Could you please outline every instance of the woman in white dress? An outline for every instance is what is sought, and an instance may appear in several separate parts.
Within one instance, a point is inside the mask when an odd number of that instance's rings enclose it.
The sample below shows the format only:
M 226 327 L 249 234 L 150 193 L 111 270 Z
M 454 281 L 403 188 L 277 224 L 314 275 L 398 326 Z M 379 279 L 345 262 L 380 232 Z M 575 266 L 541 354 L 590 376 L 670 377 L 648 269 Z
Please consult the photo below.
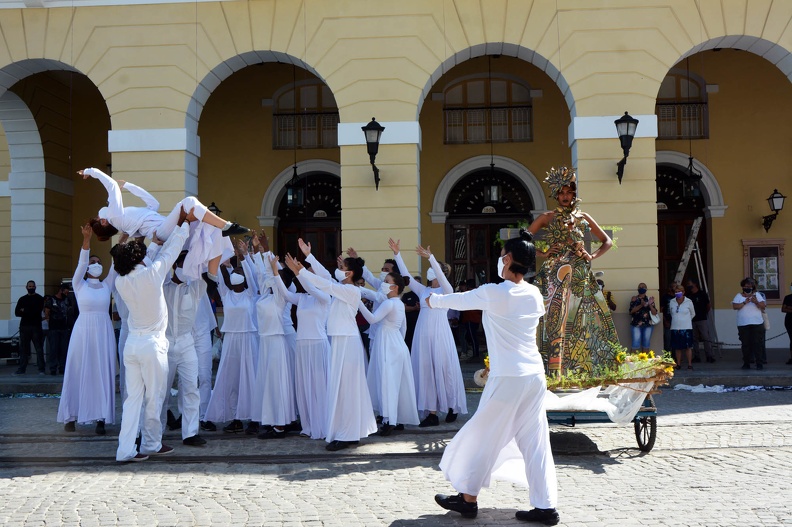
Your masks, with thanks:
M 453 287 L 447 280 L 445 271 L 431 253 L 429 246 L 425 249 L 419 246 L 415 249 L 419 255 L 428 259 L 431 267 L 427 273 L 427 286 L 411 278 L 408 286 L 419 296 L 421 309 L 417 320 L 411 350 L 411 358 L 416 391 L 418 412 L 424 417 L 419 426 L 424 427 L 440 425 L 437 411 L 447 411 L 445 422 L 454 422 L 459 413 L 466 414 L 467 410 L 465 390 L 455 342 L 448 320 L 447 309 L 425 309 L 425 299 L 432 293 L 453 294 Z M 393 251 L 401 276 L 411 276 L 400 254 L 399 242 L 389 239 L 389 245 Z
M 187 211 L 191 226 L 189 242 L 189 252 L 184 264 L 184 275 L 190 279 L 201 279 L 201 273 L 208 264 L 208 272 L 216 279 L 220 262 L 233 255 L 233 248 L 226 237 L 246 233 L 250 230 L 222 219 L 210 211 L 196 197 L 188 197 L 177 203 L 167 217 L 158 213 L 159 203 L 153 196 L 139 186 L 121 180 L 117 182 L 109 176 L 96 168 L 87 168 L 77 172 L 85 179 L 92 177 L 99 180 L 108 192 L 108 206 L 100 209 L 97 216 L 88 222 L 100 241 L 106 240 L 120 231 L 128 234 L 133 238 L 141 236 L 152 238 L 155 232 L 159 240 L 166 240 L 175 227 L 181 210 Z M 127 190 L 144 201 L 146 207 L 124 207 L 121 189 Z
M 379 369 L 370 368 L 368 373 L 369 389 L 377 395 L 372 397 L 375 412 L 382 417 L 382 425 L 379 431 L 379 435 L 388 437 L 397 425 L 411 424 L 415 425 L 420 424 L 416 406 L 415 389 L 409 351 L 404 340 L 406 329 L 405 307 L 400 298 L 405 286 L 403 277 L 393 272 L 386 275 L 380 286 L 379 292 L 386 298 L 372 314 L 361 301 L 359 309 L 364 318 L 371 324 L 380 323 L 373 339 L 371 355 L 379 360 Z M 379 379 L 372 379 L 373 375 L 378 375 Z
M 206 421 L 219 422 L 233 421 L 222 429 L 230 433 L 243 432 L 243 419 L 253 419 L 252 405 L 254 384 L 259 352 L 259 339 L 257 327 L 255 304 L 257 297 L 254 286 L 246 281 L 246 277 L 252 277 L 252 273 L 244 271 L 240 266 L 230 273 L 221 265 L 222 278 L 217 286 L 223 303 L 223 323 L 221 331 L 224 335 L 220 361 L 214 387 L 205 416 Z M 244 254 L 237 254 L 238 260 L 244 260 Z
M 361 296 L 359 288 L 353 284 L 362 277 L 362 259 L 344 258 L 339 273 L 342 283 L 335 283 L 310 272 L 297 260 L 287 254 L 286 264 L 304 284 L 308 283 L 333 297 L 328 314 L 327 332 L 331 339 L 331 353 L 328 370 L 326 450 L 336 451 L 358 444 L 359 440 L 378 430 L 365 377 L 365 353 L 355 319 Z
M 445 477 L 460 494 L 454 496 L 436 495 L 435 500 L 443 508 L 461 513 L 463 517 L 472 518 L 477 515 L 477 497 L 482 487 L 489 487 L 491 479 L 502 479 L 529 487 L 529 498 L 534 510 L 516 512 L 517 520 L 555 525 L 560 521 L 556 508 L 557 483 L 544 404 L 546 388 L 544 365 L 536 343 L 536 332 L 540 319 L 545 312 L 543 298 L 538 288 L 524 281 L 524 276 L 530 276 L 535 266 L 535 250 L 528 232 L 522 229 L 520 238 L 510 239 L 505 243 L 498 262 L 498 274 L 505 281 L 499 284 L 485 284 L 469 292 L 446 295 L 432 295 L 423 302 L 430 308 L 466 310 L 481 310 L 490 361 L 489 376 L 477 410 L 445 449 L 440 465 Z
M 90 240 L 93 233 L 90 224 L 82 226 L 83 243 L 72 283 L 80 311 L 70 338 L 57 421 L 65 423 L 65 431 L 75 432 L 75 422 L 86 423 L 96 421 L 96 434 L 105 435 L 105 422 L 114 423 L 115 413 L 116 342 L 109 313 L 111 293 L 113 289 L 116 273 L 112 266 L 105 280 L 101 282 L 102 266 L 97 256 L 90 256 Z

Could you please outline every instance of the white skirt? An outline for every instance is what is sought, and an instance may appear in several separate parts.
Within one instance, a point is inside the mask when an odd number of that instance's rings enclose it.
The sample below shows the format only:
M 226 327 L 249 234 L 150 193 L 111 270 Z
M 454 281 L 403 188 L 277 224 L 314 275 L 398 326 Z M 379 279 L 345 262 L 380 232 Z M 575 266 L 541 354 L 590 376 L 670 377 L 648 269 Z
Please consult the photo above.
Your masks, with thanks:
M 224 422 L 236 419 L 252 419 L 252 410 L 253 390 L 258 359 L 258 334 L 254 332 L 227 332 L 224 337 L 220 363 L 211 397 L 208 404 L 205 419 L 211 421 Z
M 458 492 L 478 496 L 482 487 L 489 487 L 491 479 L 503 480 L 529 487 L 530 502 L 533 507 L 544 508 L 555 508 L 557 501 L 557 484 L 554 463 L 550 446 L 549 431 L 544 404 L 546 385 L 544 374 L 517 377 L 489 377 L 476 412 L 460 430 L 446 448 L 440 463 L 440 467 L 446 478 Z
M 252 419 L 264 425 L 283 426 L 296 420 L 297 414 L 294 391 L 294 384 L 289 362 L 289 352 L 284 335 L 259 335 L 259 357 L 255 380 L 253 400 Z
M 321 439 L 326 436 L 327 398 L 327 380 L 328 360 L 330 353 L 330 345 L 328 339 L 312 339 L 296 341 L 295 366 L 295 386 L 297 405 L 303 433 L 313 439 Z
M 331 353 L 329 363 L 327 399 L 327 426 L 326 441 L 359 441 L 378 430 L 365 377 L 365 352 L 359 335 L 352 336 L 333 336 L 331 342 Z
M 368 386 L 372 396 L 372 404 L 376 414 L 383 416 L 383 423 L 396 424 L 411 424 L 416 425 L 420 422 L 417 411 L 414 380 L 410 360 L 410 353 L 399 330 L 382 325 L 378 329 L 371 347 L 371 357 L 367 376 Z
M 423 313 L 421 313 L 414 334 L 411 357 L 416 393 L 418 411 L 423 414 L 434 411 L 447 412 L 449 407 L 458 413 L 467 414 L 467 409 L 464 382 L 453 336 L 447 321 L 441 326 L 432 323 L 431 319 L 422 324 Z

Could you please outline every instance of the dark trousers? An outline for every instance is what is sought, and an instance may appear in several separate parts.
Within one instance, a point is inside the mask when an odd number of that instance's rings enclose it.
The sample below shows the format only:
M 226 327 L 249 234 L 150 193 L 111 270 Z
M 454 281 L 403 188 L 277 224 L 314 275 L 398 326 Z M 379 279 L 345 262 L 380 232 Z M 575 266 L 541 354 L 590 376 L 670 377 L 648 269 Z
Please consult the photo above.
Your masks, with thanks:
M 40 328 L 26 327 L 20 327 L 19 333 L 20 337 L 19 345 L 20 347 L 20 363 L 17 371 L 20 373 L 25 373 L 30 357 L 30 346 L 32 342 L 36 351 L 37 365 L 40 372 L 45 372 L 45 362 L 43 344 L 43 330 Z
M 744 364 L 749 364 L 755 360 L 758 365 L 764 363 L 765 329 L 763 324 L 750 325 L 738 326 L 738 335 L 740 340 Z
M 472 357 L 476 358 L 480 356 L 479 351 L 479 339 L 478 335 L 479 327 L 479 323 L 475 322 L 466 322 L 463 324 L 464 332 L 464 336 L 463 347 L 466 352 L 467 346 L 467 341 L 470 341 L 472 346 Z
M 56 330 L 49 329 L 47 336 L 48 349 L 47 360 L 47 364 L 51 373 L 55 374 L 58 370 L 64 374 L 68 348 L 70 331 L 68 329 Z

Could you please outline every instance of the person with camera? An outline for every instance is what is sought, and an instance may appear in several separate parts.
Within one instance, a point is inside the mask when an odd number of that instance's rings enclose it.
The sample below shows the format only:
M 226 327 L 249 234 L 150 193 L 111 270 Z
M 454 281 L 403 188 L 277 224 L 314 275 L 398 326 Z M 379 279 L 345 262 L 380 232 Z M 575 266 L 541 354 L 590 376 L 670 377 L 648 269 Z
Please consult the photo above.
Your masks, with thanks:
M 750 364 L 755 361 L 757 370 L 763 370 L 764 354 L 765 329 L 762 313 L 766 306 L 764 295 L 756 290 L 756 285 L 753 279 L 746 277 L 740 283 L 743 292 L 737 294 L 732 302 L 733 309 L 737 311 L 736 321 L 743 357 L 742 369 L 750 369 Z
M 629 308 L 632 341 L 631 346 L 632 352 L 642 351 L 647 352 L 650 350 L 650 344 L 653 327 L 651 320 L 651 316 L 658 313 L 654 300 L 652 296 L 647 297 L 647 285 L 643 282 L 638 284 L 637 295 L 632 297 Z

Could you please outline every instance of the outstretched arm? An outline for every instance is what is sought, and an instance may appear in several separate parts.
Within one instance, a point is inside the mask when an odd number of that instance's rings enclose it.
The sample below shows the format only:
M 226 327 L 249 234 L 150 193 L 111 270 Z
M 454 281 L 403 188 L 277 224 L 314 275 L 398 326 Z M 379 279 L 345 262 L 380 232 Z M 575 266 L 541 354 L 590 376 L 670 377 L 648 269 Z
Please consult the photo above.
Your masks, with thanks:
M 389 314 L 393 307 L 393 304 L 389 302 L 384 302 L 372 313 L 365 305 L 362 301 L 358 304 L 358 308 L 362 316 L 372 325 L 381 321 Z
M 420 296 L 420 295 L 426 286 L 414 280 L 400 254 L 400 240 L 394 241 L 391 237 L 389 240 L 389 245 L 394 254 L 394 258 L 397 262 L 397 266 L 402 277 L 409 277 L 409 281 L 408 284 L 411 290 Z
M 116 181 L 103 172 L 95 168 L 87 168 L 77 172 L 85 179 L 92 177 L 99 180 L 107 190 L 108 196 L 108 216 L 112 218 L 123 216 L 123 200 L 120 187 Z
M 160 204 L 151 194 L 141 187 L 130 182 L 119 180 L 119 186 L 144 201 L 147 209 L 157 212 L 159 210 Z

